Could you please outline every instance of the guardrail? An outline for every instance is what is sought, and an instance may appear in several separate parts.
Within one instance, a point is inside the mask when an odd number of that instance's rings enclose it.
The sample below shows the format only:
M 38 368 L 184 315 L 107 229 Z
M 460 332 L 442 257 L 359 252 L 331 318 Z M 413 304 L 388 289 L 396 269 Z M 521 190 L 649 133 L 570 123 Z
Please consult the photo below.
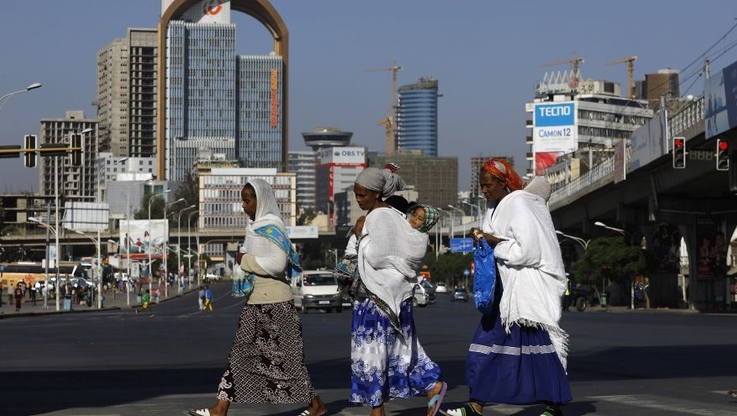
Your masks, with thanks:
M 583 175 L 551 193 L 549 204 L 551 210 L 559 208 L 563 205 L 571 202 L 614 181 L 614 156 L 598 165 Z M 702 96 L 691 101 L 681 109 L 668 118 L 668 127 L 670 138 L 680 135 L 704 121 L 704 100 Z M 631 148 L 627 147 L 625 165 L 629 164 L 631 153 Z M 701 128 L 703 132 L 703 123 Z

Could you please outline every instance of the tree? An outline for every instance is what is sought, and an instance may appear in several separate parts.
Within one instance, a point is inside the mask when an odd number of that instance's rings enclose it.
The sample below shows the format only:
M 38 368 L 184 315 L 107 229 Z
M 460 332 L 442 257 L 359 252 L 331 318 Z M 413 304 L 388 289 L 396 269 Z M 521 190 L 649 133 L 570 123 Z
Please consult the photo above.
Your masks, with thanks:
M 647 270 L 647 262 L 644 250 L 637 246 L 629 245 L 623 237 L 605 237 L 592 240 L 588 245 L 583 257 L 573 265 L 573 270 L 578 282 L 593 284 L 607 279 L 620 285 L 624 288 L 629 288 L 633 277 Z
M 312 208 L 306 208 L 303 210 L 298 210 L 300 213 L 296 221 L 296 225 L 307 225 L 311 224 L 314 219 L 317 215 L 316 211 Z

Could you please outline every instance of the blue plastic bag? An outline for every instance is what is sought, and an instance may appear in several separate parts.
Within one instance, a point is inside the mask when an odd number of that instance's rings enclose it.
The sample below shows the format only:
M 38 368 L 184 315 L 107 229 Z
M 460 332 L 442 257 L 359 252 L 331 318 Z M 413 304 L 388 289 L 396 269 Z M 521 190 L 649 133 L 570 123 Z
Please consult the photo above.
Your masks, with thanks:
M 482 314 L 490 314 L 492 311 L 497 271 L 493 247 L 490 246 L 486 240 L 482 238 L 477 243 L 474 253 L 474 283 L 473 290 L 475 306 Z

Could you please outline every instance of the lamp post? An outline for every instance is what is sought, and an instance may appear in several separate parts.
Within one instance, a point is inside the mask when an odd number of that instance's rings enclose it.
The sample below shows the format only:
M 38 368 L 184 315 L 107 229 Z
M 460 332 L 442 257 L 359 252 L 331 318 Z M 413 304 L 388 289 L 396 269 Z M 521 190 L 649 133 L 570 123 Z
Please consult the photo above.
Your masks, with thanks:
M 99 237 L 100 232 L 98 229 L 98 237 L 97 239 L 84 233 L 84 232 L 75 229 L 75 233 L 82 235 L 88 238 L 95 244 L 97 253 L 97 266 L 96 268 L 98 280 L 98 293 L 97 297 L 98 301 L 98 309 L 102 309 L 102 275 L 101 256 L 100 235 Z
M 191 248 L 191 228 L 190 228 L 192 216 L 200 212 L 198 211 L 200 210 L 196 210 L 191 212 L 188 216 L 187 224 L 188 226 L 188 250 L 190 250 L 190 255 L 188 258 L 188 268 L 189 286 L 190 290 L 192 288 L 191 269 L 191 255 L 192 257 Z
M 482 215 L 482 213 L 480 209 L 477 205 L 474 205 L 464 201 L 461 201 L 461 203 L 467 205 L 472 208 L 472 214 L 475 210 L 477 214 L 477 215 L 474 215 L 474 218 L 478 215 L 479 219 L 479 222 Z
M 0 98 L 0 109 L 1 111 L 3 107 L 6 102 L 12 97 L 16 95 L 24 93 L 41 87 L 43 85 L 40 83 L 33 83 L 24 89 L 16 91 L 6 94 L 1 97 Z
M 630 247 L 632 247 L 634 242 L 633 240 L 634 236 L 630 237 L 627 232 L 623 229 L 618 228 L 609 226 L 599 221 L 595 221 L 594 225 L 617 232 L 621 234 L 627 239 L 629 236 Z M 634 310 L 634 295 L 635 283 L 633 278 L 631 286 L 631 309 Z
M 59 311 L 60 310 L 59 293 L 59 256 L 58 247 L 59 241 L 58 236 L 57 229 L 35 217 L 29 217 L 28 220 L 36 223 L 44 227 L 53 233 L 55 237 L 56 241 L 56 250 L 54 262 L 56 273 L 55 295 L 56 301 L 56 310 Z M 47 276 L 47 281 L 45 282 L 46 292 L 48 297 L 48 285 L 49 281 Z M 47 302 L 47 296 L 44 301 L 46 308 Z M 51 259 L 47 258 L 47 263 Z
M 445 211 L 441 208 L 437 207 L 439 208 L 436 208 L 440 214 L 443 214 L 450 215 L 452 219 L 452 216 L 454 214 Z M 451 234 L 452 226 L 452 222 L 451 225 L 448 230 L 448 234 L 449 246 L 447 247 L 450 247 Z M 442 233 L 440 233 L 440 243 L 442 243 Z M 445 223 L 445 220 L 443 220 L 443 223 Z
M 167 250 L 169 239 L 168 233 L 165 235 L 165 239 L 162 243 L 162 250 L 164 269 L 164 277 L 165 295 L 168 299 L 168 255 Z M 168 222 L 168 218 L 166 213 L 169 206 L 175 205 L 181 202 L 186 202 L 185 198 L 180 198 L 175 201 L 164 206 L 164 220 Z
M 152 252 L 154 240 L 152 235 L 151 222 L 151 202 L 156 198 L 164 195 L 170 192 L 172 190 L 167 190 L 161 193 L 152 195 L 148 202 L 148 226 L 149 244 L 147 249 L 148 251 L 148 264 L 149 294 L 152 290 L 152 280 L 153 276 L 152 271 Z
M 556 230 L 556 234 L 566 237 L 578 243 L 583 247 L 584 251 L 586 251 L 587 247 L 591 240 L 585 240 L 582 238 L 566 234 L 558 230 Z
M 459 224 L 463 229 L 463 238 L 465 239 L 466 236 L 465 227 L 463 227 L 463 218 L 464 214 L 465 214 L 463 210 L 454 206 L 449 204 L 448 207 L 449 208 L 456 211 L 460 211 L 461 215 Z
M 181 219 L 182 213 L 190 209 L 198 207 L 196 205 L 191 205 L 184 208 L 179 211 L 177 225 L 179 226 L 177 227 L 178 233 L 177 254 L 178 268 L 181 261 L 181 252 L 182 254 L 181 245 Z M 179 282 L 180 279 L 183 279 L 183 276 L 179 276 L 178 283 L 178 293 L 181 293 L 183 285 L 183 282 Z

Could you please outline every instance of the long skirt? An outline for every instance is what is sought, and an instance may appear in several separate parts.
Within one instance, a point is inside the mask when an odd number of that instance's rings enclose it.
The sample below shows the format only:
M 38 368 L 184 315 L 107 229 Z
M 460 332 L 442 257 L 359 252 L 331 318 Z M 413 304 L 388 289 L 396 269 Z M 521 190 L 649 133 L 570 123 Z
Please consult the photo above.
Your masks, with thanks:
M 572 397 L 566 373 L 546 330 L 533 326 L 512 325 L 508 335 L 501 322 L 499 308 L 502 290 L 501 280 L 497 279 L 497 284 L 493 312 L 483 316 L 471 343 L 466 362 L 466 381 L 469 387 L 471 400 L 484 404 L 489 403 L 521 404 L 544 403 L 562 404 L 571 401 Z
M 437 364 L 428 357 L 418 340 L 413 319 L 411 299 L 403 301 L 399 315 L 400 331 L 393 327 L 390 321 L 370 298 L 354 303 L 352 326 L 351 351 L 351 368 L 352 372 L 350 402 L 360 404 L 368 404 L 374 407 L 383 404 L 386 398 L 404 398 L 429 392 L 441 378 L 441 371 Z
M 254 305 L 246 304 L 240 315 L 239 324 L 228 360 L 228 365 L 221 379 L 216 398 L 232 402 L 255 404 L 299 403 L 308 403 L 317 395 L 304 362 L 304 355 L 301 323 L 292 301 L 278 303 Z

